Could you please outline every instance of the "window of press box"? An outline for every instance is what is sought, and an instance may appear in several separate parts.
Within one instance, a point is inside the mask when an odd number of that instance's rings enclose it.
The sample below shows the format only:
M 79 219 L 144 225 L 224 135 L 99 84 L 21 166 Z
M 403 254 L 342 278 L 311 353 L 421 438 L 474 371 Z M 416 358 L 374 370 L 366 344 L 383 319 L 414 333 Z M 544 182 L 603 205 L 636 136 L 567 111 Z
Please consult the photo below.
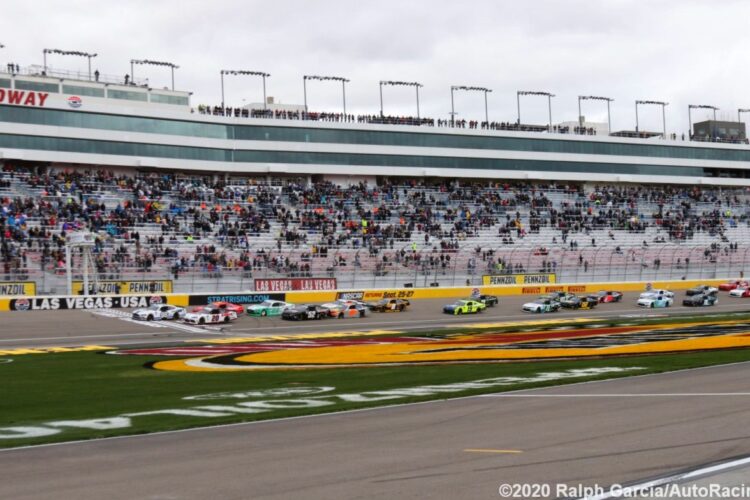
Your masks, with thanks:
M 63 84 L 63 94 L 82 96 L 97 97 L 105 97 L 104 88 L 88 87 L 84 86 L 68 85 Z
M 189 100 L 186 96 L 181 96 L 162 94 L 154 93 L 152 92 L 150 96 L 151 102 L 158 103 L 178 105 L 189 105 Z
M 41 82 L 15 79 L 15 89 L 22 90 L 27 90 L 44 92 L 57 93 L 59 92 L 59 85 L 50 83 Z
M 113 89 L 109 89 L 107 95 L 109 98 L 116 99 L 138 101 L 146 102 L 148 98 L 147 93 L 143 92 L 126 91 Z

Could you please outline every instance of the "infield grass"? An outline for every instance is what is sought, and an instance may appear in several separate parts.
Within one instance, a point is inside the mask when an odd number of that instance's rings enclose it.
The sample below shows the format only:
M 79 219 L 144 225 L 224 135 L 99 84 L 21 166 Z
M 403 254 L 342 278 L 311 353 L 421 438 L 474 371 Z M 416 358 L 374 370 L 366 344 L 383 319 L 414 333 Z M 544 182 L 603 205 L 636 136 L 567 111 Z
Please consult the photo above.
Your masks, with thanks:
M 616 358 L 533 362 L 432 365 L 238 372 L 199 373 L 158 371 L 144 367 L 147 362 L 165 358 L 157 356 L 119 356 L 88 352 L 15 356 L 11 361 L 0 364 L 2 395 L 0 399 L 0 436 L 12 435 L 11 427 L 48 429 L 49 435 L 20 438 L 0 438 L 0 448 L 116 436 L 338 411 L 394 404 L 399 404 L 634 375 L 639 375 L 745 361 L 750 361 L 750 349 Z M 240 401 L 265 401 L 283 399 L 305 399 L 305 395 L 282 395 L 284 389 L 304 390 L 315 387 L 332 388 L 318 397 L 467 382 L 498 377 L 530 378 L 544 373 L 603 367 L 638 368 L 638 370 L 556 380 L 523 381 L 500 387 L 471 388 L 454 392 L 425 395 L 411 395 L 378 401 L 337 401 L 321 407 L 271 408 L 259 413 L 223 413 L 218 407 L 235 406 Z M 271 396 L 247 396 L 239 400 L 231 394 L 205 400 L 183 399 L 199 395 L 270 390 L 283 390 Z M 171 410 L 192 409 L 214 406 L 212 416 L 177 415 Z M 86 428 L 70 422 L 100 418 L 99 429 Z M 164 411 L 169 412 L 143 416 L 133 416 L 129 413 Z M 128 422 L 107 420 L 123 415 Z

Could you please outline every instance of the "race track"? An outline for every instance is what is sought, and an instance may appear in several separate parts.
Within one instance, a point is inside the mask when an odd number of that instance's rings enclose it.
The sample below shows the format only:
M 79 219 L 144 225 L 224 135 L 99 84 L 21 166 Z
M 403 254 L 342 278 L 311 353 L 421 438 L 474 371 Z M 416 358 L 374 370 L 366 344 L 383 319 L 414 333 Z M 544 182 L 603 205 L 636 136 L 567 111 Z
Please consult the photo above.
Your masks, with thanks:
M 558 485 L 576 486 L 634 482 L 750 454 L 750 395 L 749 362 L 687 371 L 354 412 L 106 440 L 0 451 L 0 497 L 16 499 L 201 499 L 289 499 L 498 498 L 500 484 L 548 484 L 554 494 Z
M 0 350 L 27 347 L 45 347 L 95 345 L 120 346 L 174 344 L 186 341 L 240 338 L 259 336 L 380 330 L 413 331 L 435 329 L 448 325 L 539 319 L 591 317 L 608 318 L 635 315 L 663 315 L 750 311 L 748 299 L 732 298 L 722 293 L 719 305 L 713 307 L 691 308 L 681 306 L 683 292 L 678 292 L 675 298 L 676 305 L 668 309 L 642 309 L 635 305 L 638 293 L 626 293 L 621 303 L 602 304 L 593 311 L 568 310 L 542 315 L 537 315 L 521 312 L 521 305 L 535 297 L 502 297 L 499 305 L 476 315 L 453 316 L 442 314 L 442 306 L 451 300 L 414 300 L 410 309 L 403 313 L 375 313 L 365 318 L 300 322 L 285 321 L 278 318 L 243 316 L 230 325 L 200 327 L 164 321 L 147 323 L 131 321 L 127 310 L 83 310 L 12 312 L 2 314 L 3 327 L 0 331 Z

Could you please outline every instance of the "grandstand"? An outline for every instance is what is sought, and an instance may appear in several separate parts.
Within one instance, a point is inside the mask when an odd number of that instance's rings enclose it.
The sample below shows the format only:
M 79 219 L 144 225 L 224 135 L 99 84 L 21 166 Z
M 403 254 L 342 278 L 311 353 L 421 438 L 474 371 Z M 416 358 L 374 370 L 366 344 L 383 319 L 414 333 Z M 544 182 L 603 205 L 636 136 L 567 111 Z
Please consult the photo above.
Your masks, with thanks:
M 479 285 L 483 275 L 553 273 L 559 282 L 717 278 L 741 276 L 750 262 L 748 146 L 741 144 L 602 136 L 589 129 L 370 115 L 250 110 L 204 106 L 191 109 L 187 92 L 153 90 L 143 85 L 63 79 L 25 68 L 17 73 L 0 73 L 0 221 L 2 282 L 35 281 L 40 293 L 65 293 L 65 235 L 83 229 L 96 233 L 95 254 L 99 280 L 172 280 L 175 292 L 252 290 L 255 278 L 296 277 L 336 277 L 340 288 Z M 71 266 L 80 275 L 81 257 L 74 254 Z

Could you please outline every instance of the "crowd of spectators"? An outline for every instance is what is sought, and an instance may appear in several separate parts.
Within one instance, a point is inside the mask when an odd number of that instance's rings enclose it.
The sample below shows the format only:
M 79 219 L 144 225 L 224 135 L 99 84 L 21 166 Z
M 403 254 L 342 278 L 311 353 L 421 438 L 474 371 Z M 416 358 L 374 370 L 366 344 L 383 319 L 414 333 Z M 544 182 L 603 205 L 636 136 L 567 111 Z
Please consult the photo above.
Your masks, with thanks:
M 624 246 L 690 242 L 698 234 L 708 234 L 719 248 L 707 248 L 709 260 L 737 244 L 726 236 L 729 229 L 747 222 L 748 193 L 743 189 L 710 189 L 699 187 L 615 185 L 587 186 L 580 184 L 518 182 L 382 180 L 376 185 L 362 182 L 346 185 L 296 178 L 283 179 L 191 177 L 163 174 L 124 175 L 108 170 L 29 168 L 5 164 L 0 186 L 13 195 L 0 195 L 0 259 L 6 276 L 22 276 L 31 268 L 57 273 L 65 268 L 65 235 L 83 229 L 96 233 L 95 265 L 104 275 L 117 276 L 129 268 L 143 272 L 166 270 L 178 278 L 190 270 L 210 276 L 236 270 L 249 276 L 258 271 L 310 276 L 316 268 L 333 272 L 341 266 L 364 268 L 382 276 L 395 266 L 442 272 L 461 262 L 469 270 L 517 271 L 524 263 L 508 261 L 501 249 L 525 245 L 525 239 L 543 234 L 551 238 L 533 252 L 545 257 L 548 247 L 570 248 L 609 246 L 622 255 Z M 481 265 L 470 241 L 482 236 Z M 544 260 L 542 269 L 557 268 L 557 262 Z M 606 237 L 591 237 L 594 231 L 606 231 Z M 657 237 L 643 238 L 648 230 L 657 231 Z M 152 228 L 142 236 L 142 227 Z

